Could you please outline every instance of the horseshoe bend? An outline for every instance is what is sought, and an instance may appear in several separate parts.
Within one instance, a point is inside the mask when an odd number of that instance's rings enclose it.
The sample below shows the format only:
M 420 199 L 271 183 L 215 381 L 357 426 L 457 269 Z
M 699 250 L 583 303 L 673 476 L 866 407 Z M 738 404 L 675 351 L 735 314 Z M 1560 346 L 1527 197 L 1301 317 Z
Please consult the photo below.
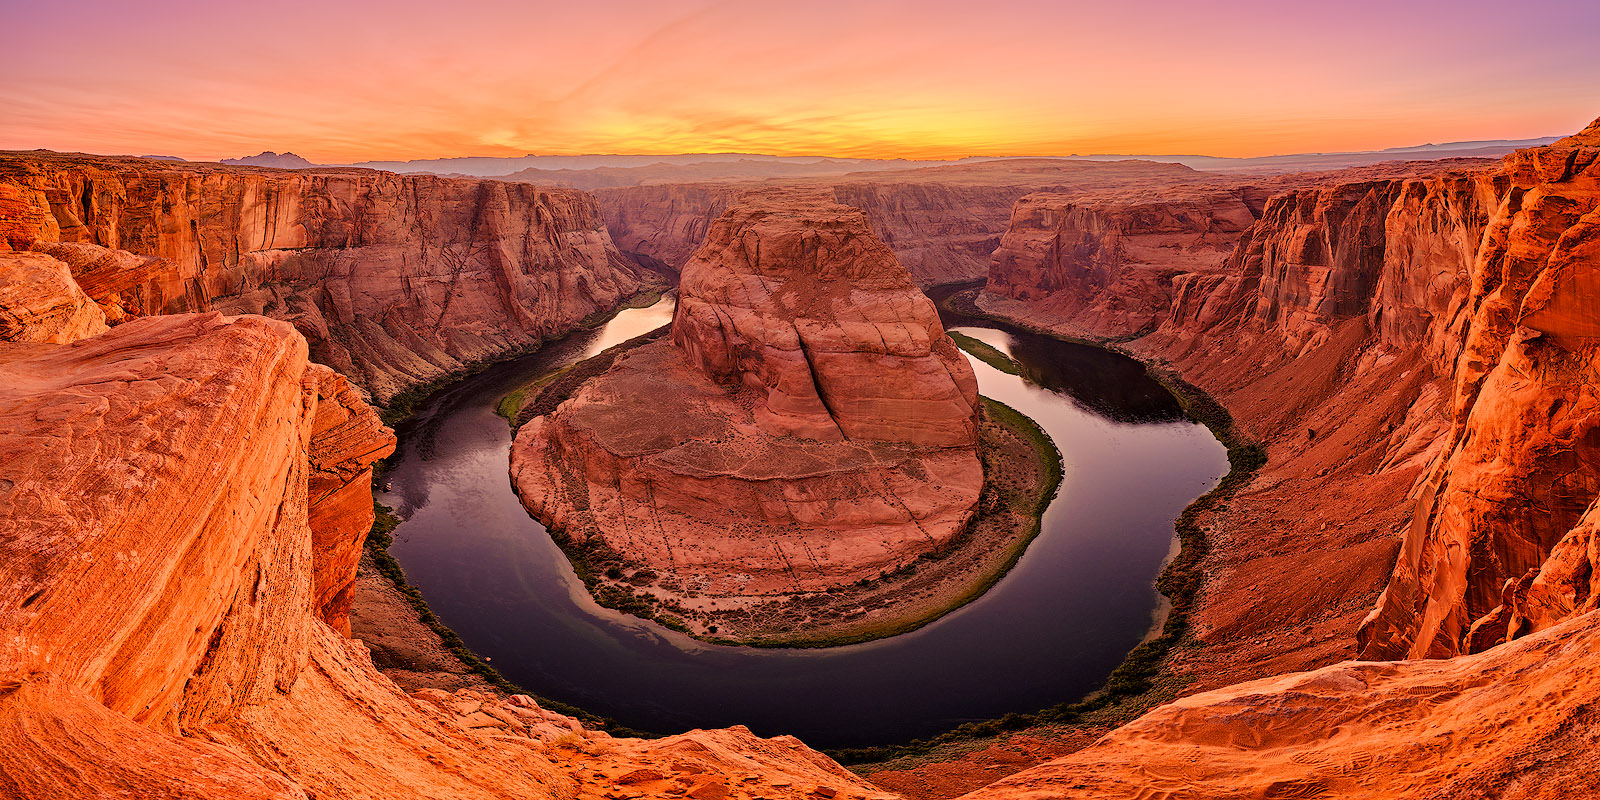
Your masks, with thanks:
M 83 141 L 108 152 L 179 152 L 197 159 L 0 150 L 0 796 L 8 798 L 1136 798 L 1569 798 L 1600 792 L 1600 120 L 1568 136 L 1336 151 L 1305 138 L 1301 156 L 1086 156 L 1098 139 L 1002 138 L 981 158 L 903 147 L 835 157 L 674 152 L 669 124 L 638 140 L 571 138 L 576 153 L 361 163 L 449 138 L 357 126 L 283 154 L 203 162 L 212 145 L 152 116 L 94 135 L 22 101 L 0 140 L 14 148 Z M 632 114 L 690 89 L 620 92 L 637 70 L 608 68 L 548 113 L 604 100 Z M 1193 108 L 1195 127 L 1125 136 L 1115 150 L 1265 152 L 1198 137 L 1222 119 Z M 1037 92 L 1054 85 L 999 49 L 923 68 L 953 89 L 991 61 Z M 779 65 L 744 47 L 752 75 L 789 76 L 809 61 L 766 26 Z M 724 115 L 683 129 L 763 135 L 788 117 Z M 672 23 L 670 39 L 705 40 L 718 12 Z M 693 62 L 642 38 L 652 69 Z

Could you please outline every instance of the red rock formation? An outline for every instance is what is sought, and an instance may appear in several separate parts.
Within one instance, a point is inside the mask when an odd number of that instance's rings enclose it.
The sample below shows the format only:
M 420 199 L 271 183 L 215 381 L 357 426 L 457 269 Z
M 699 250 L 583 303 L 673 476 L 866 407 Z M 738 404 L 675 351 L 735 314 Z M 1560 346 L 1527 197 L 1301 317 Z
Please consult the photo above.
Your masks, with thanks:
M 97 796 L 295 798 L 581 798 L 596 800 L 654 773 L 653 791 L 694 789 L 698 796 L 801 798 L 821 786 L 842 796 L 884 797 L 792 739 L 761 740 L 742 729 L 688 734 L 660 741 L 618 739 L 588 731 L 522 697 L 406 695 L 373 668 L 364 645 L 336 635 L 340 591 L 370 512 L 352 513 L 351 497 L 363 500 L 371 461 L 389 450 L 393 439 L 338 375 L 309 362 L 306 342 L 285 322 L 210 314 L 142 318 L 72 344 L 0 343 L 0 795 L 23 800 Z
M 210 310 L 259 313 L 291 321 L 310 341 L 315 359 L 348 375 L 380 400 L 469 364 L 535 344 L 637 290 L 639 278 L 612 245 L 590 197 L 578 191 L 539 189 L 523 184 L 353 170 L 290 171 L 124 159 L 10 153 L 0 157 L 0 184 L 34 213 L 31 224 L 17 216 L 7 223 L 8 238 L 29 239 L 72 265 L 93 298 L 130 315 Z
M 821 441 L 870 440 L 937 446 L 971 446 L 976 440 L 976 384 L 967 361 L 944 334 L 935 308 L 913 285 L 891 251 L 873 234 L 861 211 L 820 202 L 803 204 L 785 199 L 768 202 L 755 199 L 732 209 L 715 223 L 698 255 L 684 268 L 671 338 L 694 367 L 719 384 L 749 387 L 758 394 L 757 421 L 768 435 L 796 435 Z
M 1571 797 L 1595 794 L 1597 670 L 1595 663 L 1600 468 L 1593 309 L 1600 306 L 1590 275 L 1600 268 L 1593 227 L 1600 196 L 1599 122 L 1577 137 L 1507 157 L 1503 169 L 1381 184 L 1338 185 L 1275 199 L 1221 274 L 1182 277 L 1170 319 L 1135 348 L 1170 359 L 1191 379 L 1213 390 L 1270 449 L 1269 467 L 1223 512 L 1212 516 L 1208 582 L 1195 622 L 1208 651 L 1198 657 L 1203 685 L 1217 685 L 1205 671 L 1243 660 L 1260 675 L 1342 654 L 1318 644 L 1319 633 L 1347 642 L 1356 607 L 1393 532 L 1405 530 L 1405 543 L 1379 604 L 1361 627 L 1362 654 L 1371 657 L 1461 656 L 1452 659 L 1334 666 L 1193 695 L 1158 709 L 1085 750 L 972 793 L 973 798 L 1170 796 Z M 1410 525 L 1382 509 L 1415 510 Z
M 0 253 L 0 341 L 66 343 L 107 330 L 105 315 L 73 279 L 68 265 L 40 253 Z
M 1169 286 L 1175 273 L 1215 270 L 1226 260 L 1240 234 L 1255 223 L 1254 192 L 1241 189 L 1193 189 L 1170 197 L 1121 202 L 1082 201 L 1074 194 L 1040 193 L 1025 196 L 1016 203 L 1005 234 L 992 256 L 986 291 L 1034 304 L 1038 312 L 1056 319 L 1072 319 L 1083 331 L 1096 334 L 1142 331 L 1152 327 L 1171 303 Z
M 987 272 L 988 260 L 1006 227 L 1011 205 L 1031 187 L 1027 185 L 967 185 L 957 182 L 918 182 L 901 176 L 876 180 L 858 180 L 835 184 L 832 188 L 837 202 L 864 210 L 873 227 L 921 287 L 983 279 Z
M 1184 186 L 1232 187 L 1249 193 L 1253 200 L 1265 199 L 1265 192 L 1242 187 L 1257 185 L 1288 185 L 1306 182 L 1297 178 L 1247 178 L 1195 171 L 1181 165 L 1134 161 L 1101 163 L 1030 159 L 1012 159 L 951 166 L 851 174 L 839 180 L 792 180 L 788 184 L 832 192 L 837 202 L 863 209 L 875 231 L 922 287 L 983 278 L 1017 199 L 1033 191 L 1069 193 L 1083 202 Z M 612 235 L 622 250 L 641 254 L 680 269 L 696 251 L 709 228 L 734 199 L 768 185 L 700 183 L 601 189 L 595 193 Z M 1232 239 L 1221 244 L 1224 254 Z
M 1592 614 L 1547 632 L 1483 654 L 1451 660 L 1345 664 L 1243 684 L 1180 699 L 1112 732 L 1087 749 L 1017 774 L 964 796 L 963 800 L 1044 800 L 1048 798 L 1265 798 L 1334 797 L 1361 800 L 1488 797 L 1557 798 L 1591 797 L 1600 791 L 1600 720 L 1593 709 L 1600 700 L 1600 667 L 1593 655 L 1600 643 L 1600 618 Z
M 513 481 L 529 510 L 577 542 L 598 536 L 625 560 L 661 574 L 663 584 L 725 596 L 749 597 L 817 590 L 877 575 L 951 540 L 973 513 L 983 477 L 976 455 L 976 383 L 969 365 L 943 333 L 936 312 L 857 211 L 813 198 L 786 196 L 736 205 L 717 221 L 699 254 L 684 269 L 672 341 L 647 345 L 627 354 L 548 417 L 534 419 L 519 432 L 512 456 Z
M 1600 218 L 1600 126 L 1555 144 L 1508 156 L 1496 183 L 1504 200 L 1486 232 L 1470 272 L 1471 294 L 1462 311 L 1471 318 L 1455 365 L 1450 435 L 1426 483 L 1398 565 L 1378 607 L 1362 629 L 1363 652 L 1371 657 L 1446 656 L 1475 651 L 1548 626 L 1585 607 L 1593 587 L 1587 575 L 1592 523 L 1584 520 L 1600 495 L 1600 399 L 1595 396 L 1600 339 L 1595 309 L 1600 307 Z M 1557 560 L 1544 569 L 1559 546 Z

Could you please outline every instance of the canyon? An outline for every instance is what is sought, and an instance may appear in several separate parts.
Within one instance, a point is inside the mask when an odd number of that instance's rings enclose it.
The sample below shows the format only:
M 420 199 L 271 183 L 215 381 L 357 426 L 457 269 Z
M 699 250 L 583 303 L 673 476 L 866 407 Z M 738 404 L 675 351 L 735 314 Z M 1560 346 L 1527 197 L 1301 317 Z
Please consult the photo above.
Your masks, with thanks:
M 651 740 L 619 738 L 588 729 L 520 694 L 400 690 L 347 633 L 356 558 L 371 518 L 371 465 L 394 446 L 363 395 L 384 402 L 475 362 L 519 351 L 613 306 L 644 283 L 624 251 L 683 270 L 684 303 L 672 341 L 619 361 L 639 379 L 672 371 L 674 389 L 734 381 L 762 401 L 737 422 L 758 431 L 884 436 L 874 408 L 825 404 L 828 371 L 809 367 L 813 390 L 758 308 L 790 293 L 819 302 L 802 275 L 767 275 L 736 241 L 739 226 L 761 225 L 745 189 L 697 185 L 578 191 L 338 169 L 300 172 L 12 153 L 0 158 L 0 787 L 15 796 L 603 797 L 608 792 L 709 797 L 1564 797 L 1596 792 L 1600 121 L 1567 139 L 1507 156 L 1278 177 L 1194 177 L 1168 165 L 959 165 L 897 183 L 828 181 L 806 187 L 849 230 L 872 228 L 854 257 L 885 270 L 900 257 L 922 285 L 985 277 L 976 309 L 1064 336 L 1098 338 L 1212 394 L 1266 465 L 1196 522 L 1205 533 L 1204 582 L 1165 674 L 1177 698 L 1031 768 L 1026 757 L 989 771 L 982 751 L 873 776 L 874 785 L 789 738 L 759 739 L 741 728 Z M 944 449 L 970 441 L 970 395 L 957 376 L 928 396 L 943 423 L 899 443 Z M 946 364 L 903 270 L 894 320 L 920 360 Z M 540 422 L 518 434 L 518 464 L 544 466 Z
M 894 571 L 951 542 L 973 519 L 984 477 L 978 455 L 977 384 L 970 365 L 944 333 L 935 310 L 858 210 L 806 192 L 743 197 L 711 226 L 702 249 L 684 266 L 670 339 L 647 344 L 618 357 L 607 372 L 586 384 L 552 413 L 526 422 L 512 449 L 511 474 L 528 510 L 579 549 L 602 545 L 629 569 L 654 577 L 632 581 L 677 605 L 702 596 L 726 610 L 741 603 L 837 589 Z

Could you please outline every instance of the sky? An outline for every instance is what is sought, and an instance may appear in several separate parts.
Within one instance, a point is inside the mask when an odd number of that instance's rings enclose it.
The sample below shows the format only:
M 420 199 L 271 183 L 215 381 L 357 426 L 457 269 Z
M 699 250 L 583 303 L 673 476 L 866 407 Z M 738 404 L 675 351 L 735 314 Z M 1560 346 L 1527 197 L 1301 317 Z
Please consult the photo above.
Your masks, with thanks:
M 478 155 L 725 152 L 864 157 L 953 158 L 971 155 L 1186 154 L 1241 156 L 1376 149 L 1434 142 L 1566 135 L 1600 115 L 1600 0 L 1385 0 L 1101 0 L 690 2 L 618 0 L 257 0 L 253 2 L 0 0 L 6 35 L 0 58 L 0 147 L 213 159 L 288 150 L 320 163 Z

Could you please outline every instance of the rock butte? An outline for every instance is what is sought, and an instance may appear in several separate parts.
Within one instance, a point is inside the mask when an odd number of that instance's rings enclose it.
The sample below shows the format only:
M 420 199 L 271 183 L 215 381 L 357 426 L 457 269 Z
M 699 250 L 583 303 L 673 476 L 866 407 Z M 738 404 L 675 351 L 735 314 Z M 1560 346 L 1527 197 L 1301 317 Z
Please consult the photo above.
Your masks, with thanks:
M 977 386 L 970 366 L 944 333 L 935 310 L 857 210 L 799 193 L 747 198 L 714 223 L 700 252 L 684 267 L 671 338 L 631 351 L 550 415 L 529 421 L 518 434 L 510 463 L 514 484 L 530 511 L 576 541 L 597 537 L 627 562 L 660 574 L 661 583 L 720 598 L 816 591 L 876 576 L 941 546 L 959 533 L 975 511 L 983 477 L 977 454 Z
M 1162 262 L 1137 249 L 1173 232 L 1144 226 L 1117 203 L 1033 199 L 990 276 L 997 290 L 980 295 L 981 306 L 1066 332 L 1131 337 L 1160 297 L 1111 297 L 1143 290 L 1172 298 L 1149 333 L 1125 345 L 1211 391 L 1269 451 L 1269 465 L 1225 507 L 1207 515 L 1206 584 L 1189 624 L 1197 645 L 1168 669 L 1200 692 L 1156 709 L 1078 752 L 994 782 L 995 770 L 968 784 L 975 798 L 1118 797 L 1582 797 L 1600 793 L 1600 693 L 1595 409 L 1600 120 L 1575 137 L 1507 157 L 1499 167 L 1453 164 L 1346 172 L 1279 188 L 1228 254 Z M 145 289 L 95 290 L 95 280 L 143 270 L 161 236 L 99 242 L 125 252 L 77 262 L 46 251 L 5 255 L 0 384 L 0 793 L 7 796 L 524 797 L 643 795 L 822 797 L 875 791 L 792 740 L 761 740 L 738 728 L 645 742 L 594 735 L 520 697 L 426 691 L 407 696 L 371 667 L 363 646 L 337 634 L 350 554 L 366 521 L 365 470 L 392 442 L 340 376 L 308 364 L 306 342 L 284 322 L 209 314 L 123 320 L 173 283 L 134 281 Z M 18 252 L 80 236 L 49 231 L 115 194 L 61 190 L 60 203 L 38 203 L 42 193 L 110 160 L 16 155 L 34 177 L 0 180 L 0 242 Z M 190 179 L 221 187 L 278 179 L 273 171 L 196 166 L 143 186 L 143 209 L 203 201 Z M 1353 663 L 1361 655 L 1441 659 Z M 171 166 L 123 160 L 114 172 Z M 85 295 L 117 326 L 104 333 Z

